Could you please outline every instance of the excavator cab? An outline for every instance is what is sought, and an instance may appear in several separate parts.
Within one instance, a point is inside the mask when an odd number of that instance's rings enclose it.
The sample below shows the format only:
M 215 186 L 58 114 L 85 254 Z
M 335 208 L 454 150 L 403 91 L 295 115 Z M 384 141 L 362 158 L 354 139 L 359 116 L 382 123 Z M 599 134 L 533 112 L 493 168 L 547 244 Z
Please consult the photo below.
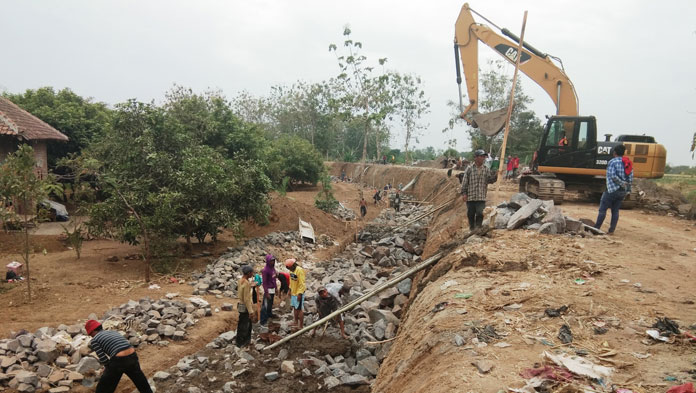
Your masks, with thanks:
M 584 117 L 568 116 L 553 116 L 547 122 L 538 152 L 534 168 L 540 172 L 546 172 L 559 173 L 559 168 L 586 168 L 593 166 L 596 160 L 596 144 L 597 127 L 595 117 L 591 116 Z M 560 169 L 561 174 L 569 169 Z M 573 174 L 578 171 L 574 169 Z

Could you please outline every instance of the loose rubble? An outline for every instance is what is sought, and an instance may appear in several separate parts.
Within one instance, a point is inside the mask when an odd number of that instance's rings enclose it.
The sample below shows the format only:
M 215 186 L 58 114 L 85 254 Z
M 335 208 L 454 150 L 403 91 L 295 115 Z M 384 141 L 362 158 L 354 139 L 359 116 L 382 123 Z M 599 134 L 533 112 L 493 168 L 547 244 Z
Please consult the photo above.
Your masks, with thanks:
M 395 337 L 399 327 L 401 313 L 411 291 L 411 279 L 405 279 L 397 285 L 369 299 L 344 315 L 346 333 L 350 336 L 350 341 L 342 339 L 336 326 L 330 325 L 323 338 L 311 340 L 306 334 L 275 350 L 262 351 L 267 344 L 258 333 L 270 333 L 283 337 L 289 334 L 292 318 L 289 312 L 278 311 L 279 319 L 274 320 L 266 327 L 255 325 L 252 343 L 248 349 L 240 349 L 234 346 L 235 331 L 230 331 L 222 334 L 198 353 L 180 360 L 176 366 L 157 374 L 153 381 L 158 390 L 170 392 L 188 392 L 194 387 L 207 391 L 255 391 L 259 381 L 287 384 L 290 379 L 305 386 L 305 391 L 332 389 L 340 386 L 357 387 L 370 384 L 377 375 L 381 363 L 388 353 L 391 342 L 381 342 Z M 350 293 L 342 299 L 345 304 L 361 296 L 366 292 L 421 260 L 422 247 L 425 240 L 424 221 L 393 231 L 395 227 L 424 212 L 426 208 L 406 206 L 399 213 L 387 208 L 369 225 L 359 233 L 357 243 L 351 244 L 329 261 L 315 262 L 307 260 L 302 263 L 306 273 L 305 327 L 318 318 L 316 300 L 318 288 L 330 282 L 348 283 L 351 287 Z M 213 265 L 218 266 L 245 254 L 222 258 Z M 257 253 L 268 247 L 259 243 Z M 235 270 L 230 270 L 235 278 L 239 277 Z
M 579 220 L 563 215 L 562 210 L 554 204 L 552 200 L 541 200 L 532 198 L 524 193 L 517 193 L 511 197 L 510 201 L 499 204 L 495 209 L 493 216 L 493 226 L 497 229 L 506 229 L 511 230 L 521 228 L 533 230 L 546 234 L 562 234 L 566 233 L 584 236 L 588 234 L 600 235 L 605 233 Z

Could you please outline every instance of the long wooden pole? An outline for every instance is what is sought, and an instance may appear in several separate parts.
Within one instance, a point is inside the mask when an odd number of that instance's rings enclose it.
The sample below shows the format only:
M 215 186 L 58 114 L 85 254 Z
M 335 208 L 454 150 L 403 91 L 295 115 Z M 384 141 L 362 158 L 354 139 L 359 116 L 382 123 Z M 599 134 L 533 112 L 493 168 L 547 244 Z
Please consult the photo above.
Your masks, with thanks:
M 442 209 L 457 199 L 457 197 L 453 197 L 453 198 L 442 204 L 424 213 L 423 213 L 416 217 L 400 225 L 393 228 L 393 231 L 395 231 L 410 224 L 419 220 Z
M 498 197 L 501 183 L 503 182 L 504 177 L 503 175 L 505 168 L 503 164 L 506 152 L 507 139 L 509 134 L 511 117 L 514 104 L 514 97 L 521 56 L 522 58 L 522 52 L 527 16 L 527 10 L 524 14 L 520 39 L 518 44 L 515 68 L 510 95 L 510 100 L 506 117 L 505 128 L 501 150 L 501 154 L 499 158 L 498 178 L 496 188 L 495 199 L 495 205 L 499 202 Z
M 281 345 L 286 342 L 304 333 L 329 321 L 333 318 L 344 312 L 350 311 L 352 309 L 376 294 L 397 284 L 406 278 L 431 265 L 439 260 L 443 257 L 443 253 L 439 252 L 412 268 L 380 285 L 376 288 L 351 302 L 347 305 L 340 308 L 327 316 L 280 340 L 264 348 L 263 350 L 269 350 Z

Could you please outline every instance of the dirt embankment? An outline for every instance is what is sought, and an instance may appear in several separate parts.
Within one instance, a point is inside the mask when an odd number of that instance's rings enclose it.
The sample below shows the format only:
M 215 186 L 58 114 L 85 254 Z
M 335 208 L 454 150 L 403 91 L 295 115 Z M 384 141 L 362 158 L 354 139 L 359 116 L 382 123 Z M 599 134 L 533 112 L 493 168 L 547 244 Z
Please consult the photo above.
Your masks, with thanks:
M 445 243 L 460 244 L 438 263 L 415 277 L 413 290 L 397 336 L 372 388 L 372 392 L 442 392 L 461 391 L 494 392 L 511 387 L 523 387 L 526 381 L 519 373 L 542 362 L 544 351 L 580 354 L 590 361 L 613 369 L 609 384 L 642 392 L 664 392 L 670 386 L 694 380 L 693 345 L 680 340 L 664 344 L 648 338 L 645 332 L 660 318 L 667 317 L 677 321 L 682 329 L 693 332 L 696 321 L 696 299 L 688 285 L 696 271 L 696 239 L 693 234 L 696 229 L 694 222 L 640 210 L 623 210 L 615 236 L 586 237 L 563 235 L 542 235 L 532 231 L 494 231 L 484 241 L 465 243 L 455 241 L 466 219 L 466 207 L 459 199 L 446 210 L 440 211 L 429 225 L 424 257 L 432 255 Z M 455 195 L 456 178 L 446 178 L 445 170 L 378 165 L 365 167 L 353 164 L 333 164 L 335 174 L 342 169 L 369 184 L 406 183 L 419 176 L 412 193 L 419 199 L 425 199 L 436 188 L 440 204 Z M 560 207 L 567 216 L 595 220 L 598 206 L 591 202 L 567 201 Z M 558 330 L 566 324 L 574 336 L 571 344 L 562 344 Z M 504 185 L 499 201 L 515 192 L 515 184 Z M 558 317 L 549 317 L 545 309 L 557 309 L 562 306 L 569 307 Z

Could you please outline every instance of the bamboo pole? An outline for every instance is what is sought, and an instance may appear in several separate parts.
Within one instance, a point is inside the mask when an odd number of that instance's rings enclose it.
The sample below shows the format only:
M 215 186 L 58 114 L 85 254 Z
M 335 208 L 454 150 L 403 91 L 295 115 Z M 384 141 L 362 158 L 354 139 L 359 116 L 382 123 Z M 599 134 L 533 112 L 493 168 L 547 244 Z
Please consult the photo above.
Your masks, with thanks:
M 457 196 L 456 196 L 444 203 L 436 207 L 431 210 L 424 213 L 420 215 L 415 218 L 408 221 L 400 225 L 393 228 L 393 232 L 401 228 L 419 220 L 442 209 L 454 201 L 459 197 Z
M 308 331 L 325 323 L 342 313 L 349 311 L 368 299 L 384 290 L 393 286 L 412 275 L 440 260 L 444 256 L 440 251 L 424 261 L 401 274 L 391 279 L 369 292 L 363 295 L 346 305 L 333 312 L 327 316 L 280 340 L 262 349 L 265 350 L 263 351 L 272 349 L 290 340 L 303 334 Z
M 515 67 L 510 95 L 510 102 L 508 108 L 505 125 L 505 129 L 501 149 L 501 154 L 499 158 L 498 178 L 496 186 L 496 190 L 494 200 L 496 205 L 499 203 L 498 196 L 499 196 L 500 186 L 503 181 L 503 172 L 505 168 L 503 164 L 506 151 L 507 138 L 509 134 L 511 117 L 514 104 L 514 96 L 522 52 L 527 16 L 527 10 L 524 14 L 520 38 L 518 45 Z

